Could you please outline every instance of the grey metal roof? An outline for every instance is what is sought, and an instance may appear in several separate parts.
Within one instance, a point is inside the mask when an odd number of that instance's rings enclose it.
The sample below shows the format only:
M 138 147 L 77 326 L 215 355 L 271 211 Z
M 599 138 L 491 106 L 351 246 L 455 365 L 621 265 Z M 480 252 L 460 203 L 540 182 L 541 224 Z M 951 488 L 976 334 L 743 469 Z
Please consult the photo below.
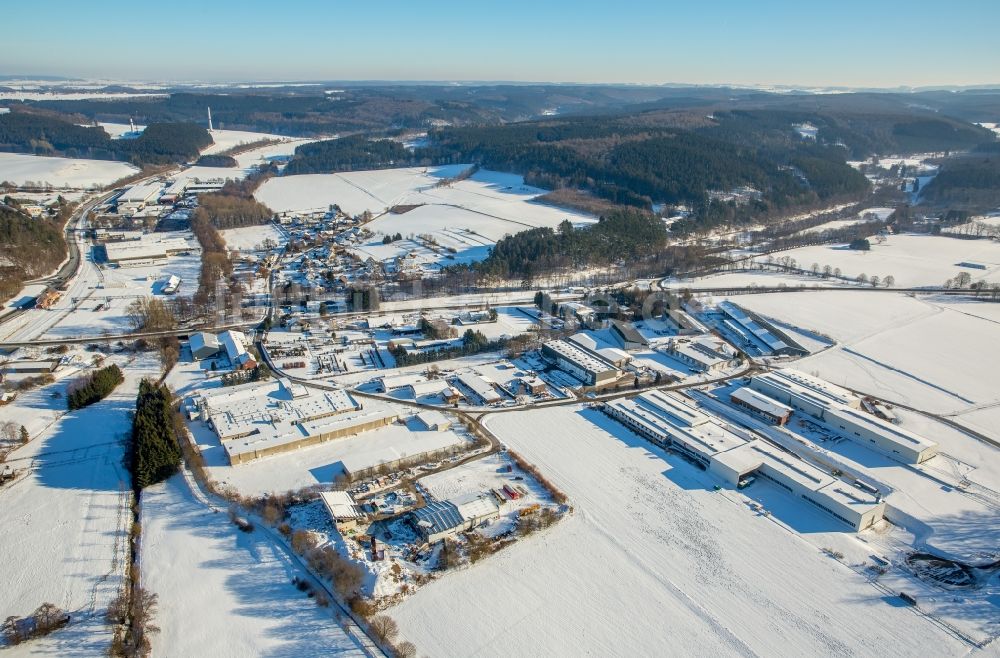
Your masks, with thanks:
M 418 524 L 425 521 L 431 525 L 427 529 L 427 535 L 449 530 L 462 525 L 464 521 L 456 505 L 448 501 L 438 501 L 428 499 L 426 506 L 413 512 Z
M 612 320 L 611 323 L 613 328 L 627 341 L 642 344 L 648 344 L 648 340 L 636 329 L 630 324 L 617 320 Z

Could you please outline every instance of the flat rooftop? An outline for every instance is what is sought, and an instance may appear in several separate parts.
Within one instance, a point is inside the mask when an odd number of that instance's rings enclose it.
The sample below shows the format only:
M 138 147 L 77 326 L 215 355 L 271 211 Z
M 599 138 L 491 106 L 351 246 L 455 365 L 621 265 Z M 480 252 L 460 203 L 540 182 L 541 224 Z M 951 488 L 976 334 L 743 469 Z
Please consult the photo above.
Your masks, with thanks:
M 749 387 L 741 387 L 732 393 L 732 398 L 745 403 L 755 408 L 778 417 L 783 416 L 792 412 L 792 408 L 761 393 Z
M 786 368 L 756 376 L 752 379 L 765 381 L 774 386 L 793 394 L 805 397 L 815 403 L 826 406 L 833 404 L 854 405 L 858 404 L 858 398 L 848 390 L 796 370 Z
M 580 367 L 584 370 L 593 373 L 600 373 L 617 370 L 616 368 L 598 357 L 575 344 L 564 340 L 554 340 L 543 344 L 549 349 Z

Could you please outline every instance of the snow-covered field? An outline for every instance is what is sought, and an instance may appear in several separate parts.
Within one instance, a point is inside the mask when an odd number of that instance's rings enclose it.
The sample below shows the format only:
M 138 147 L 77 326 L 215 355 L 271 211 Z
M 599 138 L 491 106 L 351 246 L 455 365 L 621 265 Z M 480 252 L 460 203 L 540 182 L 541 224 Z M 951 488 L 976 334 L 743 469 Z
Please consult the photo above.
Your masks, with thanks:
M 267 239 L 273 240 L 277 244 L 283 243 L 285 239 L 282 233 L 272 224 L 267 224 L 260 226 L 254 226 L 220 230 L 228 248 L 243 251 L 251 251 L 258 250 Z
M 829 230 L 835 230 L 871 221 L 884 221 L 894 212 L 893 208 L 878 207 L 874 208 L 868 208 L 859 212 L 857 216 L 851 219 L 839 220 L 832 221 L 801 231 L 800 234 L 817 233 Z
M 389 612 L 401 625 L 401 634 L 429 655 L 496 656 L 505 655 L 876 655 L 888 651 L 898 656 L 963 655 L 968 649 L 941 629 L 874 587 L 852 570 L 826 556 L 787 527 L 792 524 L 818 532 L 833 528 L 835 521 L 797 501 L 787 501 L 794 516 L 769 517 L 753 514 L 739 493 L 713 490 L 714 479 L 680 460 L 669 458 L 595 411 L 560 406 L 544 410 L 499 414 L 487 419 L 489 429 L 545 472 L 569 497 L 576 511 L 551 529 L 519 543 L 471 568 L 433 582 Z
M 546 191 L 525 185 L 521 176 L 485 170 L 480 170 L 467 179 L 437 187 L 441 179 L 453 177 L 467 169 L 467 164 L 423 168 L 419 167 L 331 174 L 302 175 L 272 178 L 261 186 L 255 197 L 277 212 L 325 211 L 331 204 L 338 204 L 344 212 L 354 215 L 370 210 L 377 218 L 365 226 L 376 237 L 354 249 L 363 259 L 370 256 L 380 260 L 414 251 L 421 263 L 442 262 L 466 262 L 483 258 L 491 245 L 504 236 L 539 226 L 555 227 L 564 220 L 577 224 L 591 223 L 595 218 L 579 212 L 530 202 Z M 431 235 L 438 247 L 406 240 L 386 245 L 382 243 L 383 236 L 398 234 L 406 238 L 423 235 Z M 402 214 L 387 213 L 393 206 L 418 206 Z
M 334 620 L 332 608 L 321 608 L 290 582 L 293 577 L 304 575 L 301 566 L 262 528 L 252 533 L 242 533 L 229 521 L 225 512 L 214 511 L 196 498 L 181 474 L 143 492 L 143 585 L 159 596 L 159 613 L 154 621 L 163 630 L 153 638 L 153 656 L 188 656 L 241 657 L 245 656 L 366 655 L 355 640 Z
M 20 185 L 31 184 L 70 188 L 84 188 L 101 187 L 117 180 L 137 173 L 138 169 L 126 163 L 112 161 L 51 157 L 12 153 L 0 153 L 0 181 L 8 181 Z
M 864 273 L 869 277 L 876 275 L 884 279 L 888 274 L 893 276 L 897 287 L 939 286 L 962 271 L 968 272 L 974 280 L 1000 281 L 1000 243 L 986 240 L 967 240 L 925 235 L 902 234 L 889 236 L 881 245 L 872 238 L 870 251 L 849 250 L 845 245 L 821 245 L 804 247 L 774 254 L 774 258 L 789 256 L 796 260 L 799 267 L 809 269 L 814 262 L 822 268 L 826 265 L 841 269 L 843 274 L 852 278 Z M 958 268 L 958 262 L 973 262 L 985 265 L 987 270 Z
M 60 382 L 22 394 L 14 403 L 0 408 L 0 422 L 24 424 L 34 439 L 8 456 L 7 463 L 14 469 L 27 471 L 27 475 L 0 491 L 0 553 L 5 565 L 0 593 L 0 617 L 28 615 L 43 602 L 52 602 L 72 615 L 73 623 L 47 637 L 6 651 L 12 655 L 106 655 L 112 635 L 104 620 L 104 611 L 119 590 L 128 558 L 127 534 L 130 522 L 128 476 L 123 467 L 121 436 L 129 427 L 128 411 L 132 409 L 141 376 L 156 376 L 157 363 L 145 356 L 126 368 L 126 380 L 106 399 L 84 409 L 65 413 L 65 397 L 52 398 L 52 391 L 63 392 L 73 372 L 60 373 Z
M 797 369 L 817 374 L 830 381 L 935 413 L 947 414 L 954 420 L 1000 440 L 1000 389 L 997 385 L 1000 368 L 1000 353 L 984 347 L 995 343 L 1000 329 L 995 304 L 989 303 L 851 291 L 833 291 L 796 294 L 745 295 L 733 298 L 737 303 L 786 324 L 827 335 L 837 341 L 834 347 L 796 362 Z

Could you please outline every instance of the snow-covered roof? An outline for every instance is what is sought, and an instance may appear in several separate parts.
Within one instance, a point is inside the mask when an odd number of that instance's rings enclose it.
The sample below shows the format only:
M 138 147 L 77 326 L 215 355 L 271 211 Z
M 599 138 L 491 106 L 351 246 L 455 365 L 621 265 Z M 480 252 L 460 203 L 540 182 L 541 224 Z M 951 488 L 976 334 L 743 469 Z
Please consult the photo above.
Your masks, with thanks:
M 758 410 L 776 417 L 782 417 L 793 412 L 792 408 L 780 402 L 768 397 L 749 387 L 741 387 L 732 393 L 732 398 L 750 406 Z
M 320 492 L 320 497 L 332 518 L 336 520 L 344 520 L 361 518 L 363 515 L 350 493 L 343 491 Z
M 491 496 L 480 492 L 475 492 L 451 499 L 456 506 L 463 519 L 467 521 L 472 520 L 495 513 L 499 509 L 495 499 Z

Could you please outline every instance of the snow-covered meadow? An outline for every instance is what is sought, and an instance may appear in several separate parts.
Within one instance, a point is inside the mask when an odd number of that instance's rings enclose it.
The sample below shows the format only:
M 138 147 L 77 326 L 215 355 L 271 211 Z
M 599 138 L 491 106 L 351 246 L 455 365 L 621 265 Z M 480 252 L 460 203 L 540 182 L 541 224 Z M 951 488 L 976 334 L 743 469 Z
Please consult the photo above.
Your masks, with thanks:
M 146 490 L 143 495 L 143 574 L 145 586 L 159 596 L 159 613 L 155 621 L 162 631 L 153 638 L 153 656 L 186 656 L 205 655 L 234 658 L 252 655 L 367 655 L 352 635 L 336 622 L 332 608 L 322 608 L 295 587 L 291 578 L 304 575 L 304 569 L 272 533 L 263 529 L 243 534 L 230 522 L 226 514 L 194 493 L 182 474 Z
M 1000 281 L 1000 243 L 988 240 L 964 240 L 938 236 L 907 234 L 889 235 L 883 243 L 871 238 L 871 251 L 850 250 L 846 245 L 817 245 L 798 248 L 774 254 L 774 258 L 787 256 L 796 260 L 798 267 L 809 270 L 814 262 L 823 267 L 840 268 L 844 276 L 853 278 L 863 273 L 870 277 L 876 275 L 883 279 L 888 275 L 894 276 L 896 287 L 913 287 L 940 286 L 961 272 L 968 272 L 973 280 Z M 971 262 L 985 265 L 985 270 L 958 267 L 960 262 Z
M 0 508 L 0 552 L 7 567 L 0 590 L 0 615 L 26 616 L 44 602 L 51 602 L 72 615 L 71 625 L 45 638 L 6 650 L 12 655 L 106 655 L 112 634 L 104 619 L 105 610 L 122 585 L 128 557 L 128 532 L 131 521 L 129 479 L 122 463 L 123 451 L 122 436 L 129 430 L 129 417 L 141 377 L 156 377 L 158 365 L 153 357 L 144 355 L 129 363 L 115 358 L 125 369 L 126 379 L 108 398 L 79 411 L 65 412 L 65 389 L 78 367 L 56 372 L 60 379 L 54 384 L 23 393 L 12 403 L 0 408 L 0 422 L 12 421 L 25 426 L 33 440 L 7 456 L 7 464 L 24 475 L 4 488 Z
M 401 635 L 430 655 L 695 655 L 874 655 L 890 647 L 895 655 L 919 656 L 932 646 L 936 655 L 964 655 L 968 649 L 936 625 L 894 601 L 853 570 L 828 557 L 788 526 L 808 528 L 811 533 L 835 529 L 835 520 L 792 500 L 793 516 L 778 518 L 755 514 L 736 492 L 713 490 L 714 479 L 683 461 L 668 456 L 596 412 L 576 407 L 499 414 L 487 419 L 488 428 L 547 474 L 569 497 L 575 512 L 550 529 L 525 540 L 471 568 L 432 582 L 389 612 L 401 625 Z
M 36 185 L 45 185 L 61 188 L 81 189 L 102 187 L 122 178 L 136 174 L 139 170 L 131 165 L 116 161 L 52 157 L 13 153 L 0 153 L 0 181 L 9 181 L 21 187 L 29 183 Z

